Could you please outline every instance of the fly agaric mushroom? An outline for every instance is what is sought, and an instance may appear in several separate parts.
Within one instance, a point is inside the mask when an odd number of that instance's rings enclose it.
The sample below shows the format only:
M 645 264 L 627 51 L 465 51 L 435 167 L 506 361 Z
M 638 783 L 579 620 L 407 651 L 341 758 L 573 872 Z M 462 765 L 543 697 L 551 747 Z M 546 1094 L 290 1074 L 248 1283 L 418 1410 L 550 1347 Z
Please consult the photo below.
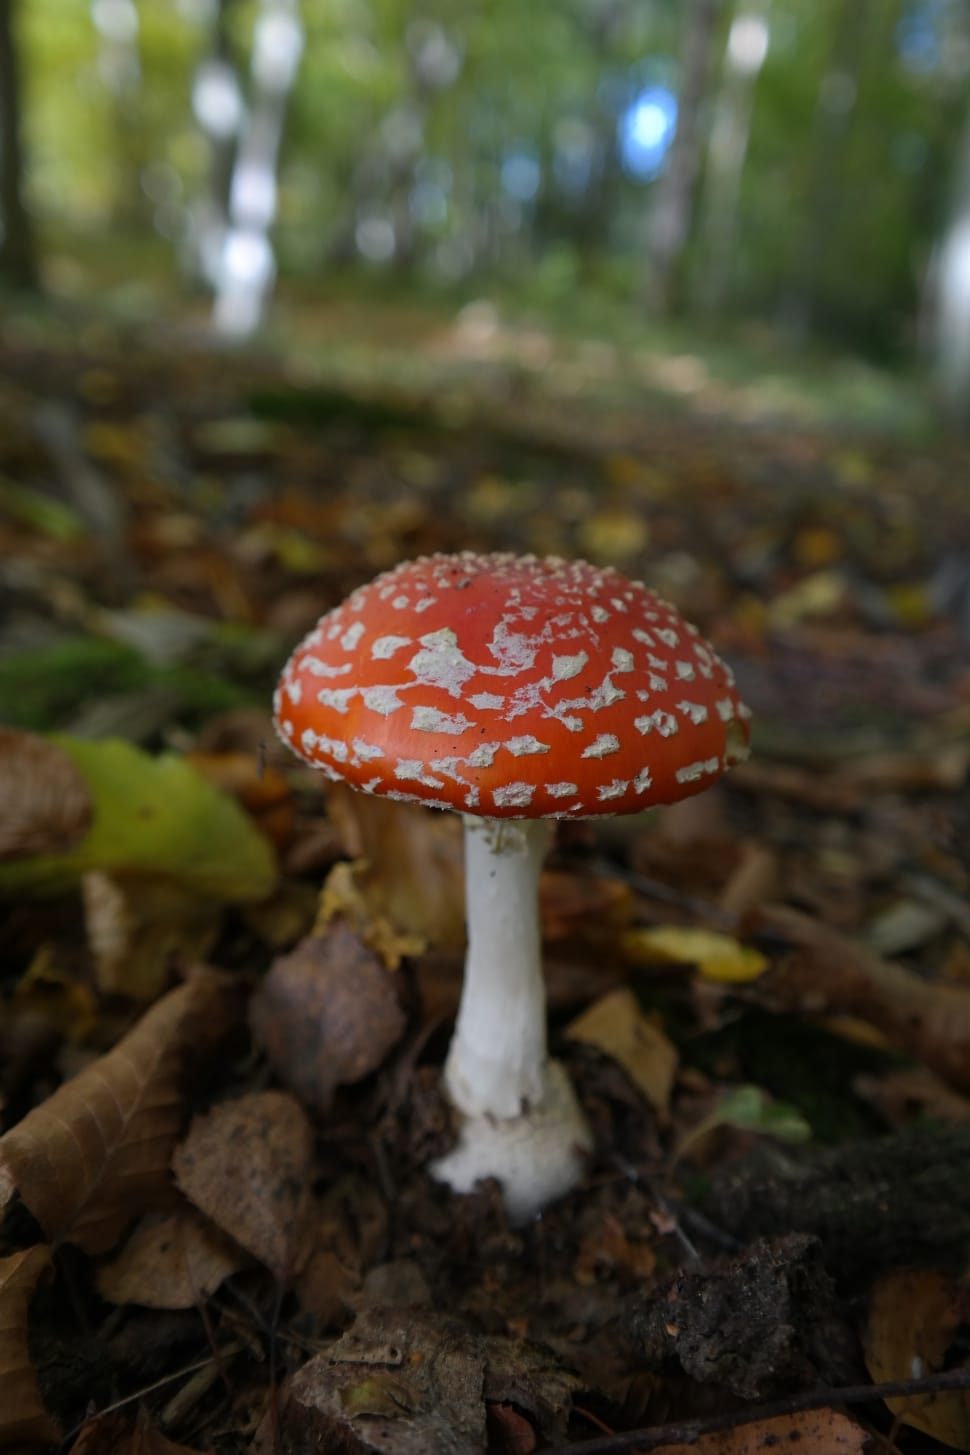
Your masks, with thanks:
M 381 797 L 456 809 L 464 814 L 468 948 L 461 1004 L 445 1070 L 445 1089 L 461 1123 L 457 1146 L 431 1168 L 436 1177 L 462 1192 L 489 1175 L 499 1179 L 512 1220 L 523 1221 L 576 1183 L 592 1138 L 564 1069 L 547 1055 L 537 884 L 552 820 L 636 812 L 702 791 L 747 752 L 749 714 L 737 695 L 730 671 L 693 627 L 645 585 L 584 562 L 468 552 L 405 562 L 359 589 L 322 619 L 287 662 L 275 698 L 275 723 L 284 742 L 327 776 Z

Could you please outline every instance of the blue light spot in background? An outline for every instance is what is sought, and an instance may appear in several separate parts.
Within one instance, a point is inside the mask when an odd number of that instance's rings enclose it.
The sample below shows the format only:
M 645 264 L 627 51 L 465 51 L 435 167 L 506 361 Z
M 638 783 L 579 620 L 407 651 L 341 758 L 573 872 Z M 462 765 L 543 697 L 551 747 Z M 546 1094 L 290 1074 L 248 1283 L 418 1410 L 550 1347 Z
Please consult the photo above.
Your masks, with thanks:
M 941 59 L 941 28 L 947 7 L 943 0 L 917 0 L 906 8 L 896 27 L 896 43 L 899 54 L 904 64 L 913 71 L 927 73 L 934 71 L 939 67 Z
M 501 181 L 504 191 L 519 202 L 527 202 L 532 200 L 538 192 L 541 180 L 541 169 L 538 160 L 533 154 L 523 151 L 515 151 L 506 155 L 501 166 Z
M 677 101 L 673 92 L 665 86 L 653 85 L 641 91 L 623 113 L 618 124 L 618 140 L 622 164 L 628 173 L 640 180 L 648 181 L 658 176 L 662 169 L 675 133 L 677 120 Z

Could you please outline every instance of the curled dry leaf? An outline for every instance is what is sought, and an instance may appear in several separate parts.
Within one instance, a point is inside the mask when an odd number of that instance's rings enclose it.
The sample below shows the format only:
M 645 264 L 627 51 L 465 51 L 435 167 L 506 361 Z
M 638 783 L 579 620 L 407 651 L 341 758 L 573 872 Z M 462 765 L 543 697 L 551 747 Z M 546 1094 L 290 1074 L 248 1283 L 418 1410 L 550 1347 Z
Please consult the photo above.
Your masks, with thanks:
M 92 800 L 83 777 L 66 753 L 52 743 L 37 735 L 0 726 L 0 859 L 64 853 L 85 836 L 90 826 L 93 810 Z
M 619 988 L 602 997 L 567 1027 L 566 1034 L 571 1038 L 594 1046 L 620 1064 L 643 1093 L 654 1110 L 663 1115 L 667 1111 L 678 1062 L 677 1050 L 665 1035 L 641 1012 L 633 992 Z
M 771 904 L 752 917 L 751 928 L 784 940 L 788 947 L 774 972 L 762 982 L 766 998 L 773 1006 L 796 1010 L 837 1011 L 862 1017 L 883 1032 L 889 1040 L 922 1061 L 953 1086 L 964 1091 L 970 1090 L 970 985 L 927 982 L 902 967 L 884 959 L 825 924 L 787 906 Z
M 405 934 L 419 937 L 424 945 L 438 949 L 461 948 L 465 941 L 463 861 L 461 825 L 456 816 L 414 805 L 392 803 L 359 793 L 340 783 L 328 790 L 327 806 L 348 856 L 367 865 L 357 883 L 375 919 L 383 917 Z
M 206 1300 L 226 1278 L 239 1270 L 244 1260 L 239 1250 L 191 1208 L 184 1208 L 164 1217 L 150 1215 L 139 1223 L 118 1255 L 97 1271 L 97 1287 L 103 1298 L 117 1305 L 130 1303 L 152 1308 L 174 1310 L 190 1308 Z
M 0 1390 L 3 1396 L 0 1406 L 0 1448 L 26 1449 L 35 1445 L 51 1444 L 60 1438 L 56 1425 L 43 1404 L 36 1373 L 30 1359 L 28 1343 L 28 1322 L 29 1306 L 37 1285 L 50 1270 L 50 1254 L 46 1247 L 36 1246 L 0 1260 Z
M 970 1288 L 965 1281 L 933 1269 L 897 1269 L 882 1276 L 874 1286 L 871 1297 L 865 1349 L 866 1364 L 875 1382 L 911 1378 L 915 1369 L 928 1374 L 955 1366 L 949 1355 L 960 1346 L 959 1332 L 970 1320 Z M 955 1449 L 970 1452 L 970 1393 L 962 1390 L 886 1400 L 887 1405 L 902 1422 Z
M 297 1100 L 282 1092 L 270 1091 L 249 1094 L 222 1104 L 194 1120 L 185 1140 L 177 1149 L 172 1163 L 180 1189 L 215 1225 L 269 1268 L 282 1284 L 289 1284 L 311 1253 L 315 1212 L 312 1191 L 313 1130 Z
M 204 969 L 155 1004 L 111 1051 L 69 1080 L 0 1139 L 0 1210 L 15 1189 L 52 1242 L 70 1242 L 92 1254 L 108 1251 L 138 1214 L 164 1205 L 171 1196 L 170 1160 L 182 1113 L 181 1080 L 186 1061 L 199 1060 L 228 1029 L 234 1017 L 234 1000 L 229 977 Z
M 305 938 L 291 953 L 276 960 L 252 1003 L 251 1016 L 254 1036 L 265 1051 L 278 1077 L 307 1103 L 321 1111 L 329 1107 L 336 1085 L 353 1083 L 374 1071 L 403 1033 L 406 1018 L 401 1007 L 399 981 L 385 967 L 377 953 L 343 920 L 337 920 L 322 933 Z

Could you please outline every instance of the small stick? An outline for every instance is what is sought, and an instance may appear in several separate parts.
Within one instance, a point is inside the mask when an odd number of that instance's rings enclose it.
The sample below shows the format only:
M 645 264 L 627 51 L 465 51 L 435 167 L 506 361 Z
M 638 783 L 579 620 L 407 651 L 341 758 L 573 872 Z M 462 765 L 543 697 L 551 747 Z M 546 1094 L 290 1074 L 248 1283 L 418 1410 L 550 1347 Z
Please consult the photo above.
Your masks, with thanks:
M 910 1379 L 817 1390 L 761 1406 L 752 1406 L 708 1418 L 653 1426 L 559 1446 L 547 1451 L 545 1455 L 620 1455 L 625 1452 L 654 1450 L 670 1444 L 693 1444 L 704 1435 L 741 1427 L 745 1425 L 832 1406 L 858 1404 L 873 1400 L 932 1394 L 953 1390 L 970 1390 L 970 1368 Z

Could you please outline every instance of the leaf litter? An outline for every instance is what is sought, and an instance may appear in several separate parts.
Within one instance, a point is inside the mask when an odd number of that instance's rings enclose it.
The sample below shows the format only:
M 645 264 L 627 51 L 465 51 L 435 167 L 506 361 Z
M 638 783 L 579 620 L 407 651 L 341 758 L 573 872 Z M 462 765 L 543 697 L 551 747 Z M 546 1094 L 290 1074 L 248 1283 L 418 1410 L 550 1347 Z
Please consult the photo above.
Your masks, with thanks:
M 970 685 L 960 613 L 941 583 L 970 538 L 958 453 L 878 441 L 617 408 L 605 423 L 532 400 L 481 400 L 445 421 L 432 400 L 359 400 L 255 360 L 116 353 L 104 342 L 98 354 L 14 354 L 16 488 L 0 498 L 0 588 L 10 609 L 0 630 L 0 928 L 5 950 L 0 1031 L 0 1364 L 13 1394 L 1 1408 L 0 1448 L 64 1446 L 85 1455 L 250 1450 L 533 1451 L 724 1410 L 750 1415 L 767 1396 L 840 1383 L 964 1368 L 968 1025 L 970 998 Z M 354 586 L 405 556 L 469 546 L 589 555 L 652 581 L 725 652 L 757 717 L 756 754 L 721 791 L 647 819 L 563 826 L 542 877 L 542 913 L 554 1043 L 579 1090 L 598 1149 L 583 1186 L 530 1227 L 509 1229 L 493 1185 L 453 1198 L 426 1176 L 452 1134 L 438 1079 L 462 972 L 461 860 L 455 821 L 327 789 L 274 745 L 266 711 L 273 677 L 293 642 Z M 689 1447 L 744 1455 L 758 1448 L 858 1449 L 871 1432 L 904 1452 L 965 1447 L 965 1394 L 872 1400 L 861 1423 L 832 1407 L 741 1423 Z

